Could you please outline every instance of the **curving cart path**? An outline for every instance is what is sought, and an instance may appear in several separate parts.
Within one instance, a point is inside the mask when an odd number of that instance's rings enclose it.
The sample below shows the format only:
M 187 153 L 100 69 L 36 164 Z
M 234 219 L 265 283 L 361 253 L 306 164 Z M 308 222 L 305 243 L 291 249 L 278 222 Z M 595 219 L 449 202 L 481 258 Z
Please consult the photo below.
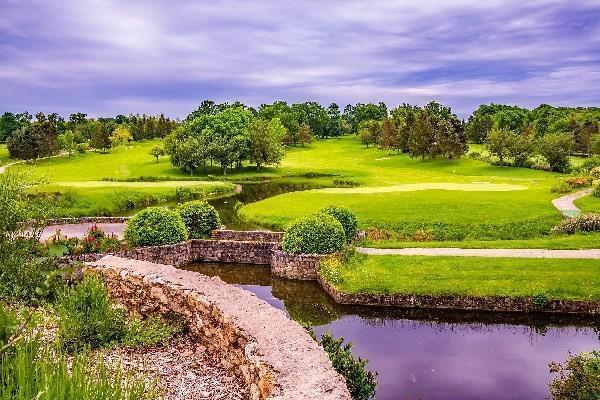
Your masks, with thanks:
M 576 192 L 565 195 L 552 200 L 552 203 L 564 216 L 571 217 L 578 215 L 581 211 L 574 203 L 574 201 L 580 198 L 588 195 L 592 193 L 592 187 L 587 189 L 581 190 Z

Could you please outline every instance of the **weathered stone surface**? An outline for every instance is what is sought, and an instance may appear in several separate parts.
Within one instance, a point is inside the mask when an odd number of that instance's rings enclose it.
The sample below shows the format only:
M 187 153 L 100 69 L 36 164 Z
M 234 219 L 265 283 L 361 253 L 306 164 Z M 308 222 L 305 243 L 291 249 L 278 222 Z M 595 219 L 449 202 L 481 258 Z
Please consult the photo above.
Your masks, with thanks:
M 218 240 L 246 241 L 269 242 L 281 243 L 283 239 L 284 232 L 258 231 L 239 231 L 223 229 L 213 230 L 211 234 L 211 238 Z
M 271 263 L 271 270 L 274 275 L 290 279 L 307 280 L 316 280 L 318 276 L 318 269 L 321 259 L 325 256 L 317 254 L 294 254 L 279 250 L 274 250 Z
M 312 338 L 296 323 L 287 318 L 283 312 L 272 307 L 249 292 L 225 283 L 218 278 L 211 278 L 194 272 L 176 269 L 172 266 L 111 256 L 107 256 L 98 261 L 87 265 L 86 273 L 95 273 L 103 276 L 112 295 L 127 306 L 143 314 L 158 312 L 166 314 L 174 313 L 185 317 L 190 334 L 203 344 L 209 352 L 244 380 L 249 388 L 253 399 L 292 400 L 308 399 L 331 400 L 349 400 L 350 396 L 340 375 L 333 369 L 327 356 Z

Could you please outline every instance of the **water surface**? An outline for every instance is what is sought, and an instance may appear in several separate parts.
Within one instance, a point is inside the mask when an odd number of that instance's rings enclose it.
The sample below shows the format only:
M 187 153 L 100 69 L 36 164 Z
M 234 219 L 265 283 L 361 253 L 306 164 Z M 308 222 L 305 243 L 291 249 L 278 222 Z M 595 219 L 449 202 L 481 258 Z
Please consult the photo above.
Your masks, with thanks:
M 588 351 L 600 347 L 599 334 L 600 321 L 596 318 L 578 318 L 570 316 L 529 314 L 409 310 L 386 308 L 341 306 L 333 303 L 316 282 L 291 281 L 272 277 L 268 266 L 209 263 L 201 263 L 185 267 L 210 276 L 219 276 L 225 281 L 248 290 L 298 321 L 311 326 L 318 335 L 330 330 L 336 338 L 342 336 L 353 343 L 355 354 L 370 361 L 367 367 L 378 372 L 378 385 L 376 398 L 380 400 L 417 399 L 431 400 L 470 399 L 545 399 L 548 395 L 547 385 L 551 378 L 547 364 L 553 361 L 563 361 L 570 352 Z

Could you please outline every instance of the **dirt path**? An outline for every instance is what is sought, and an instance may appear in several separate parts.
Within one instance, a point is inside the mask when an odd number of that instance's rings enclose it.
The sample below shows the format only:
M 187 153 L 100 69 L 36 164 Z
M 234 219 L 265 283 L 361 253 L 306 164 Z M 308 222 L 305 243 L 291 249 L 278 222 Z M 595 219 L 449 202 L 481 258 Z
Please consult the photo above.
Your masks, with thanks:
M 581 212 L 578 207 L 574 203 L 574 201 L 591 193 L 593 189 L 589 188 L 583 190 L 568 194 L 552 200 L 552 204 L 564 215 L 568 217 L 576 216 Z
M 588 259 L 598 259 L 600 264 L 600 249 L 572 250 L 527 249 L 472 249 L 450 248 L 415 248 L 393 249 L 384 249 L 366 248 L 358 247 L 356 252 L 369 255 L 398 255 L 413 256 L 417 255 L 424 256 L 452 256 L 475 257 L 529 258 Z

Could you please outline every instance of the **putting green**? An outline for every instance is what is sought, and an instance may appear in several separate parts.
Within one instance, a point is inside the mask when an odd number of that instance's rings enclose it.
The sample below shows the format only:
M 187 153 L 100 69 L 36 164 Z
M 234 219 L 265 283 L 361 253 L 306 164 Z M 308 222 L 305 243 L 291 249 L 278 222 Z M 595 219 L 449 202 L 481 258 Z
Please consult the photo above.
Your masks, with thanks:
M 77 182 L 56 182 L 55 185 L 68 187 L 89 188 L 114 187 L 141 188 L 164 188 L 188 186 L 204 186 L 213 185 L 211 186 L 230 185 L 224 182 L 202 181 L 170 181 L 148 182 L 130 182 L 108 181 L 81 181 Z
M 428 183 L 406 184 L 377 187 L 339 188 L 332 188 L 320 189 L 314 190 L 323 193 L 350 194 L 368 194 L 381 193 L 404 192 L 408 192 L 424 190 L 443 190 L 458 191 L 481 192 L 501 192 L 523 190 L 527 190 L 526 186 L 510 184 L 498 184 L 482 182 L 478 183 Z

